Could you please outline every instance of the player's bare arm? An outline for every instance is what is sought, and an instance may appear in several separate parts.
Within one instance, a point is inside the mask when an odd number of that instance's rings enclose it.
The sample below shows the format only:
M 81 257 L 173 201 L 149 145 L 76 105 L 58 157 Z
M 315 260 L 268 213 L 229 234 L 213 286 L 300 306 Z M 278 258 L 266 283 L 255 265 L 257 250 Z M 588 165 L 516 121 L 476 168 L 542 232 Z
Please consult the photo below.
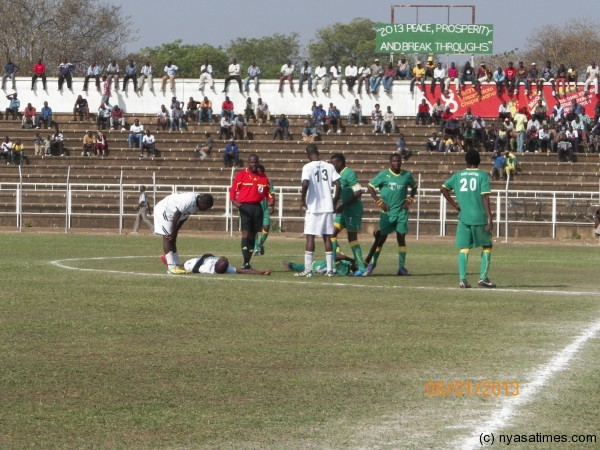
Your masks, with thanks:
M 489 194 L 482 194 L 482 200 L 484 208 L 486 213 L 487 219 L 487 224 L 485 228 L 485 230 L 489 232 L 493 229 L 493 219 L 491 211 Z
M 303 180 L 302 182 L 301 195 L 301 202 L 300 209 L 301 213 L 304 213 L 307 207 L 306 202 L 306 198 L 308 190 L 308 180 Z
M 443 195 L 447 202 L 451 204 L 457 211 L 460 211 L 460 207 L 458 203 L 452 197 L 450 192 L 446 187 L 442 187 L 440 190 L 441 194 Z
M 336 207 L 336 206 L 340 196 L 341 190 L 341 185 L 339 180 L 335 180 L 332 184 L 335 189 L 334 192 L 333 201 L 333 205 L 335 211 Z
M 370 185 L 368 185 L 367 188 L 369 193 L 375 202 L 381 210 L 385 212 L 389 211 L 389 209 L 388 205 L 383 202 L 378 196 L 376 190 Z
M 402 206 L 403 209 L 407 209 L 408 210 L 411 204 L 412 205 L 413 204 L 415 200 L 414 199 L 416 195 L 417 191 L 417 187 L 413 186 L 410 193 L 408 198 L 405 201 Z

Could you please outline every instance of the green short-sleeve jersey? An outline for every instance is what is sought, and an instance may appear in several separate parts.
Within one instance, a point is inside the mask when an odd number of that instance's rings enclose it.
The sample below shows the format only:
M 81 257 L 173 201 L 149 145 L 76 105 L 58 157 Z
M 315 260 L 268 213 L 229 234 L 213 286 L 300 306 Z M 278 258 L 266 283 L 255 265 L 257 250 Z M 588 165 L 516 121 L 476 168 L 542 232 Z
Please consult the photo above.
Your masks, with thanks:
M 368 184 L 374 188 L 379 189 L 381 199 L 390 209 L 388 213 L 391 216 L 398 216 L 402 210 L 402 206 L 407 198 L 408 187 L 415 187 L 416 183 L 410 171 L 401 170 L 398 175 L 388 169 L 379 173 Z
M 340 174 L 340 183 L 341 187 L 340 198 L 341 202 L 345 203 L 353 198 L 356 191 L 358 191 L 362 189 L 355 172 L 351 168 L 345 167 Z M 363 215 L 363 206 L 360 197 L 344 209 L 344 215 Z
M 489 177 L 487 173 L 477 168 L 468 168 L 461 171 L 454 173 L 450 179 L 443 184 L 444 187 L 454 192 L 458 203 L 460 207 L 459 220 L 468 225 L 487 225 L 487 217 L 481 196 L 491 193 Z
M 269 210 L 267 197 L 265 197 L 261 200 L 261 204 L 263 211 L 265 211 L 268 213 Z M 273 196 L 274 198 L 275 196 L 275 189 L 272 183 L 270 183 L 270 191 Z

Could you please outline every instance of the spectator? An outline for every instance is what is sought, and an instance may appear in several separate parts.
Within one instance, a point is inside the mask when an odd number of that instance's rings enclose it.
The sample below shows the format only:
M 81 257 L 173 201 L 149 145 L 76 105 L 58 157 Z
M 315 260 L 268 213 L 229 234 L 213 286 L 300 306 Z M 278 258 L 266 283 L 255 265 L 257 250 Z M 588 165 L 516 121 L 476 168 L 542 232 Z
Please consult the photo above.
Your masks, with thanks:
M 440 120 L 439 127 L 440 132 L 444 133 L 445 132 L 447 123 L 453 118 L 453 114 L 450 109 L 450 107 L 446 107 L 442 113 L 441 116 Z
M 425 65 L 425 80 L 428 78 L 433 78 L 433 72 L 436 66 L 433 56 L 429 56 Z
M 362 111 L 362 107 L 358 99 L 355 99 L 354 103 L 351 108 L 349 113 L 348 122 L 350 124 L 354 121 L 356 122 L 356 126 L 363 123 Z
M 304 143 L 305 142 L 313 142 L 318 135 L 314 117 L 310 114 L 308 114 L 304 123 L 304 127 L 302 133 Z
M 12 82 L 12 89 L 16 91 L 15 76 L 19 70 L 19 66 L 13 63 L 9 57 L 7 63 L 4 67 L 4 70 L 2 78 L 2 90 L 6 90 L 6 81 L 9 77 Z
M 137 234 L 139 229 L 140 219 L 144 221 L 153 233 L 154 229 L 154 225 L 152 221 L 148 217 L 148 211 L 149 205 L 146 192 L 146 187 L 142 184 L 139 189 L 140 193 L 138 200 L 138 209 L 133 229 L 132 234 Z
M 308 92 L 312 92 L 312 68 L 309 64 L 308 61 L 304 61 L 303 65 L 300 69 L 300 74 L 298 82 L 298 88 L 300 93 L 304 92 L 303 91 L 303 86 L 306 82 L 308 87 Z
M 350 60 L 350 63 L 346 66 L 344 74 L 345 74 L 347 88 L 349 92 L 352 92 L 355 84 L 358 78 L 358 68 L 355 64 L 353 60 Z
M 101 102 L 108 106 L 110 106 L 111 89 L 111 85 L 106 75 L 102 75 L 102 93 Z
M 262 121 L 262 123 L 269 122 L 270 120 L 270 113 L 269 108 L 267 103 L 263 102 L 261 98 L 258 98 L 257 102 L 256 111 L 256 115 L 258 120 Z
M 220 123 L 219 135 L 219 139 L 221 139 L 223 134 L 225 134 L 226 139 L 230 139 L 231 137 L 231 121 L 229 113 L 226 113 L 221 116 Z
M 552 95 L 556 97 L 555 81 L 550 61 L 546 61 L 546 64 L 542 71 L 541 75 L 538 80 L 538 92 L 542 92 L 545 83 L 550 83 L 552 87 Z
M 99 108 L 98 110 L 96 124 L 98 128 L 105 129 L 105 127 L 110 125 L 110 120 L 111 110 L 107 108 L 105 104 L 101 103 Z
M 498 110 L 498 118 L 501 122 L 505 119 L 511 119 L 511 113 L 510 109 L 505 100 L 503 100 Z
M 13 162 L 18 165 L 21 166 L 25 157 L 24 154 L 24 146 L 21 140 L 22 139 L 17 138 L 13 146 L 12 150 L 13 158 Z
M 380 64 L 379 59 L 375 59 L 373 64 L 370 68 L 371 75 L 370 82 L 370 92 L 376 94 L 377 94 L 377 90 L 379 86 L 382 81 L 384 73 L 384 70 Z
M 503 91 L 503 87 L 505 83 L 506 79 L 506 75 L 502 68 L 503 67 L 498 67 L 498 69 L 494 72 L 492 77 L 494 82 L 496 85 L 496 91 L 497 95 L 501 95 Z
M 211 132 L 205 132 L 205 141 L 195 148 L 195 151 L 198 151 L 201 160 L 205 159 L 208 156 L 210 156 L 212 149 L 214 145 L 214 140 L 211 136 Z
M 46 79 L 46 66 L 43 62 L 41 58 L 39 58 L 37 64 L 34 65 L 33 68 L 34 73 L 32 77 L 32 85 L 31 90 L 33 91 L 35 87 L 37 78 L 41 78 L 42 80 L 44 90 L 47 90 Z
M 537 103 L 533 111 L 533 116 L 541 123 L 547 120 L 548 119 L 547 110 L 546 106 L 543 104 L 543 100 L 540 98 Z
M 571 162 L 575 162 L 574 158 L 574 154 L 571 136 L 569 131 L 559 131 L 557 139 L 558 140 L 557 147 L 557 154 L 559 162 L 565 162 L 569 161 Z
M 358 94 L 361 94 L 362 85 L 364 84 L 365 88 L 366 94 L 370 93 L 369 87 L 369 83 L 371 71 L 369 67 L 366 62 L 358 69 Z
M 420 84 L 422 90 L 424 90 L 425 70 L 420 61 L 416 61 L 416 65 L 413 69 L 413 74 L 410 85 L 410 92 L 414 94 L 414 87 L 416 83 Z
M 240 65 L 235 58 L 233 58 L 232 63 L 228 67 L 228 71 L 229 75 L 225 79 L 223 93 L 227 92 L 228 87 L 229 83 L 233 80 L 237 81 L 239 88 L 240 95 L 244 92 L 242 90 L 241 69 Z
M 438 133 L 433 132 L 426 142 L 425 147 L 425 151 L 433 152 L 437 152 L 441 150 L 441 141 L 437 134 Z
M 525 151 L 526 124 L 527 122 L 527 117 L 524 113 L 526 108 L 521 108 L 514 118 L 515 122 L 515 130 L 517 134 L 517 151 L 521 153 Z
M 205 84 L 208 84 L 213 91 L 214 89 L 214 80 L 212 75 L 213 71 L 212 65 L 209 62 L 207 58 L 204 63 L 200 68 L 199 89 L 200 91 L 204 91 Z
M 71 74 L 75 69 L 75 64 L 72 64 L 65 59 L 64 58 L 62 62 L 58 67 L 58 90 L 62 92 L 62 88 L 65 81 L 67 82 L 67 89 L 71 90 L 71 86 L 73 82 L 73 77 Z
M 130 127 L 130 132 L 128 138 L 128 146 L 130 149 L 133 148 L 134 140 L 136 145 L 141 151 L 142 147 L 142 143 L 143 133 L 144 128 L 137 117 L 134 122 Z
M 427 99 L 422 99 L 421 103 L 419 104 L 415 122 L 417 126 L 421 121 L 425 125 L 431 124 L 430 108 L 426 100 Z
M 255 124 L 257 120 L 256 116 L 255 111 L 256 106 L 255 105 L 252 101 L 250 97 L 248 97 L 246 101 L 246 104 L 244 112 L 245 118 L 247 123 L 251 118 L 253 119 L 253 123 Z
M 286 63 L 282 67 L 280 71 L 280 80 L 278 93 L 283 93 L 283 86 L 286 79 L 289 83 L 291 93 L 294 93 L 293 80 L 294 65 L 292 64 L 291 60 L 288 59 Z
M 87 99 L 85 99 L 79 94 L 74 105 L 73 112 L 74 121 L 77 122 L 77 116 L 79 116 L 80 120 L 83 121 L 85 116 L 85 120 L 89 121 L 89 107 Z
M 107 145 L 106 138 L 103 132 L 99 128 L 96 132 L 96 143 L 95 152 L 96 156 L 101 156 L 103 159 L 106 155 L 107 149 Z
M 132 80 L 134 88 L 134 92 L 137 92 L 137 65 L 131 58 L 128 63 L 125 67 L 125 74 L 123 80 L 123 90 L 126 91 L 127 89 L 127 84 L 129 80 Z
M 87 131 L 82 140 L 83 142 L 83 147 L 81 156 L 88 156 L 88 157 L 95 153 L 96 145 L 96 138 L 92 133 L 92 131 Z
M 536 62 L 532 62 L 534 63 L 531 63 L 531 67 L 528 71 L 527 73 L 527 77 L 525 83 L 525 95 L 529 95 L 528 94 L 530 90 L 533 85 L 537 85 L 539 76 L 539 72 L 537 68 Z
M 241 113 L 239 114 L 233 119 L 231 124 L 234 138 L 238 139 L 248 139 L 248 124 L 246 120 Z
M 32 140 L 33 140 L 34 148 L 34 155 L 36 156 L 41 155 L 39 156 L 43 156 L 44 153 L 43 150 L 44 141 L 39 131 L 37 132 L 36 132 Z
M 234 105 L 233 103 L 227 95 L 222 105 L 221 116 L 225 115 L 225 113 L 229 113 L 230 117 L 230 118 L 234 117 Z
M 460 78 L 460 85 L 462 89 L 466 89 L 466 82 L 470 82 L 475 90 L 481 95 L 480 85 L 476 77 L 475 70 L 471 65 L 469 61 L 467 61 L 463 68 L 462 74 Z
M 480 143 L 485 143 L 486 139 L 486 122 L 481 116 L 477 116 L 472 124 L 472 128 L 475 134 L 476 146 Z
M 567 70 L 567 89 L 570 89 L 572 84 L 573 87 L 577 92 L 578 88 L 578 72 L 574 65 L 570 65 L 572 66 Z
M 561 94 L 566 96 L 566 88 L 567 70 L 564 64 L 560 64 L 557 70 L 556 75 L 556 84 L 555 88 L 558 98 Z
M 493 163 L 491 174 L 491 178 L 494 182 L 501 178 L 506 179 L 506 174 L 504 168 L 506 163 L 506 159 L 500 150 L 498 150 L 493 153 L 492 157 Z
M 187 128 L 186 123 L 184 118 L 185 114 L 181 106 L 181 102 L 176 102 L 175 107 L 171 110 L 170 131 L 175 131 L 175 128 L 177 128 L 177 132 Z
M 472 125 L 472 124 L 475 119 L 475 117 L 472 111 L 471 107 L 467 107 L 465 114 L 463 116 L 463 128 L 466 128 L 467 126 Z
M 117 104 L 111 109 L 110 122 L 110 130 L 118 129 L 119 125 L 123 128 L 125 127 L 125 119 L 124 112 Z
M 326 120 L 327 112 L 323 109 L 323 105 L 319 104 L 314 110 L 313 112 L 313 116 L 315 120 L 315 126 L 318 132 L 324 131 L 323 130 L 323 126 Z
M 8 107 L 7 107 L 5 111 L 7 120 L 10 113 L 13 117 L 13 120 L 16 120 L 19 112 L 20 105 L 20 101 L 17 97 L 17 93 L 16 92 L 12 94 L 5 97 L 10 101 L 10 102 Z
M 196 101 L 195 101 L 193 97 L 190 97 L 186 106 L 185 117 L 190 119 L 190 120 L 195 122 L 197 121 L 199 125 L 199 115 L 198 110 L 199 104 L 202 102 Z
M 42 160 L 44 156 L 52 156 L 51 150 L 52 148 L 52 137 L 51 135 L 47 135 L 46 139 L 44 139 L 44 155 L 42 156 Z
M 374 128 L 373 129 L 373 133 L 382 133 L 383 131 L 383 114 L 381 110 L 380 111 L 380 106 L 377 102 L 377 104 L 375 104 L 375 109 L 372 111 L 371 116 L 372 123 Z
M 51 155 L 61 156 L 65 156 L 64 141 L 64 137 L 57 127 L 51 138 Z
M 513 62 L 509 62 L 507 67 L 504 69 L 505 77 L 505 83 L 507 91 L 509 95 L 513 95 L 516 85 L 517 77 L 516 79 L 517 71 L 513 66 Z
M 153 68 L 150 62 L 147 60 L 140 70 L 140 76 L 139 74 L 140 82 L 138 92 L 142 93 L 144 86 L 145 82 L 148 82 L 150 92 L 153 92 Z
M 432 121 L 435 125 L 440 125 L 442 119 L 442 115 L 445 109 L 444 105 L 441 103 L 441 99 L 439 97 L 431 109 L 431 113 Z
M 392 133 L 397 131 L 397 127 L 395 121 L 395 117 L 393 111 L 391 110 L 391 106 L 387 106 L 387 109 L 383 116 L 383 128 L 385 133 Z
M 454 82 L 456 92 L 459 92 L 459 77 L 458 70 L 456 67 L 455 62 L 451 62 L 449 69 L 448 67 L 447 76 L 444 85 L 444 91 L 445 93 L 449 92 L 450 83 Z
M 515 88 L 515 94 L 518 95 L 519 87 L 520 83 L 526 86 L 527 77 L 527 73 L 528 73 L 527 69 L 522 61 L 520 61 L 516 69 Z
M 234 139 L 230 139 L 225 148 L 223 158 L 224 166 L 225 168 L 230 167 L 234 167 L 239 165 L 239 149 L 237 144 L 236 144 Z
M 504 155 L 505 157 L 505 170 L 507 177 L 514 178 L 520 170 L 519 160 L 512 152 L 506 151 Z
M 483 83 L 484 82 L 488 83 L 492 81 L 493 76 L 491 70 L 487 67 L 485 63 L 481 63 L 480 66 L 477 71 L 476 77 L 479 83 Z
M 406 58 L 403 54 L 400 58 L 397 68 L 397 75 L 398 79 L 403 80 L 408 80 L 411 76 L 410 66 L 406 59 Z
M 166 74 L 162 78 L 161 91 L 165 93 L 166 83 L 168 79 L 170 83 L 170 91 L 173 92 L 175 85 L 175 77 L 178 71 L 178 67 L 174 64 L 173 64 L 171 60 L 168 60 L 166 65 L 162 71 Z
M 291 136 L 289 132 L 289 121 L 284 113 L 280 117 L 277 121 L 277 126 L 273 134 L 273 141 L 278 135 L 281 138 L 288 140 L 291 140 Z
M 8 165 L 13 162 L 13 144 L 10 140 L 9 136 L 5 136 L 5 138 L 0 145 L 0 146 L 2 153 L 6 160 L 6 165 Z
M 91 78 L 95 79 L 95 84 L 98 91 L 100 91 L 100 77 L 102 73 L 102 67 L 96 64 L 96 60 L 90 64 L 87 70 L 84 78 L 83 91 L 87 92 L 88 88 L 88 83 Z
M 151 157 L 157 157 L 155 145 L 156 141 L 154 136 L 151 134 L 150 129 L 146 129 L 145 133 L 141 140 L 141 150 L 140 157 L 143 157 L 145 152 L 146 154 L 151 153 Z
M 339 110 L 332 104 L 328 111 L 326 120 L 325 125 L 326 123 L 326 131 L 328 135 L 332 130 L 339 135 L 342 131 L 342 123 L 341 114 Z
M 248 66 L 247 72 L 248 76 L 243 80 L 243 84 L 245 92 L 249 94 L 249 85 L 250 81 L 254 81 L 254 88 L 255 92 L 259 92 L 259 80 L 261 72 L 259 67 L 256 65 L 256 61 L 254 59 L 249 67 Z
M 430 92 L 434 95 L 436 83 L 440 83 L 440 87 L 445 86 L 445 82 L 446 72 L 441 63 L 439 62 L 438 62 L 436 67 L 433 71 L 432 81 L 431 83 Z
M 397 151 L 400 155 L 402 159 L 402 162 L 404 162 L 409 159 L 409 158 L 412 154 L 412 151 L 407 148 L 405 138 L 403 133 L 400 133 L 396 144 L 397 148 Z
M 22 124 L 22 128 L 39 128 L 39 124 L 37 116 L 37 112 L 35 108 L 29 102 L 26 107 L 23 111 Z
M 209 97 L 205 96 L 200 104 L 198 123 L 199 125 L 203 121 L 210 123 L 212 123 L 212 115 L 213 111 L 212 106 L 212 101 L 207 98 Z
M 396 78 L 397 73 L 397 69 L 391 61 L 390 61 L 384 70 L 382 83 L 385 92 L 390 93 L 394 79 Z
M 313 92 L 316 93 L 317 91 L 318 84 L 321 83 L 323 93 L 326 93 L 329 87 L 328 80 L 328 75 L 326 67 L 324 65 L 322 59 L 318 66 L 314 70 L 314 76 L 312 80 L 312 84 Z
M 552 135 L 548 129 L 548 125 L 544 122 L 541 128 L 538 132 L 538 139 L 537 148 L 542 152 L 550 153 L 550 151 L 552 140 Z
M 600 70 L 597 65 L 595 61 L 592 61 L 590 65 L 586 69 L 586 79 L 584 83 L 584 89 L 586 96 L 589 92 L 589 85 L 593 83 L 595 94 L 597 95 L 599 94 L 598 89 L 598 79 L 600 74 Z M 14 84 L 13 87 L 14 90 Z
M 342 86 L 343 80 L 341 67 L 337 61 L 331 65 L 329 72 L 330 73 L 328 93 L 329 92 L 332 84 L 337 81 L 338 85 L 338 91 L 341 95 L 342 91 Z
M 106 68 L 107 79 L 110 85 L 114 79 L 114 88 L 117 92 L 119 89 L 120 67 L 113 58 Z

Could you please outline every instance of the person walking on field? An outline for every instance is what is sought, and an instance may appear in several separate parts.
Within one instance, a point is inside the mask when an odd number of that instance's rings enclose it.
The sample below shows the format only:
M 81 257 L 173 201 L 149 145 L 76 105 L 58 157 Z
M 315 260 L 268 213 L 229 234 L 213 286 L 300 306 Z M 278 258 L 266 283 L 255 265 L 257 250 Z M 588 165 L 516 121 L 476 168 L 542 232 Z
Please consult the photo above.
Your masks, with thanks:
M 146 192 L 146 187 L 142 185 L 140 188 L 140 195 L 138 201 L 138 211 L 134 225 L 133 229 L 132 234 L 137 234 L 139 229 L 140 219 L 144 221 L 150 229 L 152 231 L 154 231 L 154 226 L 152 222 L 148 217 L 148 211 L 149 207 Z

